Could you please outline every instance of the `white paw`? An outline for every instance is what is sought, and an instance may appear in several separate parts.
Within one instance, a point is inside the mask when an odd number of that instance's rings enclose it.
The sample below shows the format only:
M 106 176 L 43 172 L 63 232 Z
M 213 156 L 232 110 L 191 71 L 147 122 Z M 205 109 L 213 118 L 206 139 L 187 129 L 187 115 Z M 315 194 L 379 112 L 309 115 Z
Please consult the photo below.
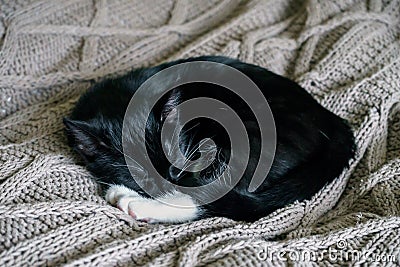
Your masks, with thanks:
M 112 205 L 116 205 L 119 200 L 123 197 L 128 197 L 126 196 L 133 197 L 140 197 L 140 195 L 136 192 L 122 185 L 112 185 L 107 191 L 105 195 L 105 197 L 106 201 L 110 203 Z
M 139 221 L 143 221 L 149 223 L 155 223 L 159 221 L 157 220 L 146 216 L 146 208 L 152 208 L 144 204 L 149 202 L 153 202 L 155 200 L 145 198 L 136 192 L 124 186 L 120 185 L 112 185 L 107 191 L 105 197 L 106 201 L 115 206 L 125 213 L 129 215 L 133 218 Z
M 126 212 L 133 218 L 139 221 L 150 223 L 156 223 L 161 222 L 153 214 L 155 209 L 163 209 L 163 207 L 159 205 L 157 201 L 151 199 L 143 198 L 127 197 L 121 199 L 118 204 L 121 210 Z
M 122 185 L 113 185 L 107 190 L 105 198 L 110 204 L 117 206 L 120 210 L 129 215 L 136 220 L 151 223 L 165 222 L 166 223 L 173 223 L 190 221 L 196 219 L 201 211 L 199 209 L 190 196 L 177 192 L 173 192 L 165 195 L 157 199 L 146 198 L 134 191 Z

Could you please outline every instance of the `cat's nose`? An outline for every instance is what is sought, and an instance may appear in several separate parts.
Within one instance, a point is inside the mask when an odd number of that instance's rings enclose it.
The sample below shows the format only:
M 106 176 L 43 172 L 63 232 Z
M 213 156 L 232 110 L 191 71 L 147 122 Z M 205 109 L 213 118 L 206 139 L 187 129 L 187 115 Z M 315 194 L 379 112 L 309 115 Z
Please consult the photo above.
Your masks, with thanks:
M 175 167 L 176 166 L 170 166 L 169 169 L 169 175 L 170 179 L 174 180 L 172 181 L 177 181 L 181 178 L 183 173 L 180 169 Z

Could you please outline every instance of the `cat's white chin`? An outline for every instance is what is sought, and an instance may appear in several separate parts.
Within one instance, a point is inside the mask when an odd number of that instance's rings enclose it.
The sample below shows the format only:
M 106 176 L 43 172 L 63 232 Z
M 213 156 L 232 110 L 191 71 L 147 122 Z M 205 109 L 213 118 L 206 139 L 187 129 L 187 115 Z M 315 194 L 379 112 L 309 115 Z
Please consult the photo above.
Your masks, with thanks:
M 155 199 L 147 198 L 140 195 L 135 191 L 128 188 L 122 185 L 113 185 L 106 191 L 105 200 L 115 206 L 138 221 L 142 221 L 150 223 L 180 223 L 195 220 L 200 215 L 201 210 L 190 196 L 177 191 L 172 192 Z

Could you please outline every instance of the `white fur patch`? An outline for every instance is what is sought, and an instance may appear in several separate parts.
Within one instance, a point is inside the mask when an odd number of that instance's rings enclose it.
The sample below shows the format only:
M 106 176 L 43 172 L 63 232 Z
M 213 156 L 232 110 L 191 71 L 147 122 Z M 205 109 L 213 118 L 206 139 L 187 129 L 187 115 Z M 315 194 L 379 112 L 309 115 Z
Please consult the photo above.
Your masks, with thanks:
M 135 219 L 152 223 L 160 222 L 167 223 L 176 223 L 194 220 L 198 217 L 200 210 L 190 196 L 176 191 L 165 195 L 157 199 L 152 199 L 143 197 L 136 192 L 122 185 L 113 185 L 107 190 L 105 198 L 109 203 L 116 206 L 127 214 L 131 215 Z

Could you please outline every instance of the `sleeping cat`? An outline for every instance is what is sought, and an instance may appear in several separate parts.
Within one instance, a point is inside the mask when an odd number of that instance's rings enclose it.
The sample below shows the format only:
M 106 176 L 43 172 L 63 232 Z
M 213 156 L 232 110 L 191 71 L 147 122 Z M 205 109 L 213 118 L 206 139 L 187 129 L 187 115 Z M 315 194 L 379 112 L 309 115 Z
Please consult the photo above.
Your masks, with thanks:
M 94 85 L 81 97 L 69 118 L 64 119 L 69 145 L 81 156 L 87 168 L 106 189 L 105 197 L 107 201 L 138 220 L 151 223 L 158 222 L 173 223 L 189 221 L 214 216 L 220 216 L 243 221 L 254 221 L 295 201 L 309 199 L 325 185 L 337 177 L 348 165 L 349 160 L 354 156 L 354 139 L 349 126 L 340 118 L 317 103 L 307 92 L 294 82 L 258 66 L 219 56 L 204 56 L 165 63 L 155 67 L 134 70 L 123 76 L 118 78 L 104 80 Z M 131 136 L 123 136 L 123 120 L 130 100 L 141 85 L 148 79 L 160 71 L 177 64 L 198 61 L 204 61 L 222 63 L 242 72 L 256 84 L 268 102 L 275 122 L 276 132 L 276 149 L 272 165 L 263 182 L 254 192 L 247 190 L 260 154 L 261 140 L 260 130 L 252 110 L 239 96 L 225 88 L 211 83 L 197 82 L 181 85 L 166 93 L 152 109 L 146 122 L 145 137 L 148 156 L 158 172 L 168 181 L 174 184 L 189 187 L 197 187 L 210 183 L 224 172 L 230 157 L 230 142 L 225 129 L 215 121 L 202 117 L 189 121 L 180 132 L 178 146 L 187 159 L 194 160 L 199 158 L 202 142 L 206 138 L 211 138 L 215 145 L 214 150 L 216 157 L 208 167 L 199 171 L 181 170 L 172 165 L 162 152 L 161 130 L 164 123 L 179 123 L 176 107 L 187 100 L 202 97 L 216 99 L 232 107 L 244 123 L 250 142 L 250 159 L 242 177 L 232 190 L 213 202 L 199 205 L 195 197 L 176 190 L 164 192 L 155 198 L 149 195 L 133 178 L 124 157 L 122 140 L 139 140 L 132 130 Z M 135 160 L 137 172 L 134 176 L 152 183 L 152 179 L 144 167 L 140 165 L 141 160 L 139 155 Z M 130 124 L 135 128 L 135 120 Z M 177 203 L 176 207 L 167 203 Z

